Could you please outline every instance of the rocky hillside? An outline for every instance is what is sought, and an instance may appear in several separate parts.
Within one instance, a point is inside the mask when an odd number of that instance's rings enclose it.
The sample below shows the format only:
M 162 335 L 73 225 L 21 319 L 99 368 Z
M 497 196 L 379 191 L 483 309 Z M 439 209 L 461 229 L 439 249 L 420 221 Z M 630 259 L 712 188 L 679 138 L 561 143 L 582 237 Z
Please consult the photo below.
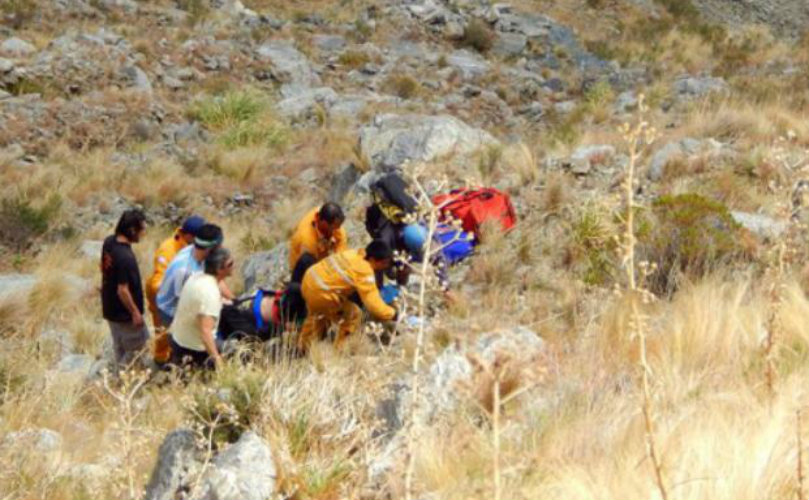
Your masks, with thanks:
M 809 156 L 807 11 L 800 1 L 745 2 L 709 0 L 340 0 L 0 0 L 0 380 L 0 458 L 12 466 L 0 472 L 0 496 L 14 498 L 401 498 L 650 498 L 667 493 L 669 498 L 803 498 L 797 439 L 805 439 L 805 381 L 809 373 L 805 253 Z M 464 184 L 495 186 L 511 195 L 520 223 L 509 235 L 489 234 L 472 258 L 450 271 L 453 301 L 430 289 L 425 308 L 417 308 L 418 278 L 401 299 L 402 319 L 392 332 L 370 323 L 339 352 L 324 341 L 305 359 L 279 359 L 273 346 L 248 346 L 220 373 L 188 382 L 134 372 L 114 380 L 109 377 L 110 343 L 96 293 L 100 244 L 124 209 L 137 205 L 149 214 L 149 236 L 135 247 L 143 275 L 151 273 L 153 251 L 183 217 L 196 212 L 221 225 L 242 272 L 229 283 L 236 292 L 277 285 L 286 276 L 286 239 L 303 212 L 329 198 L 344 204 L 352 247 L 367 242 L 362 218 L 372 180 L 394 169 L 418 180 L 428 195 Z

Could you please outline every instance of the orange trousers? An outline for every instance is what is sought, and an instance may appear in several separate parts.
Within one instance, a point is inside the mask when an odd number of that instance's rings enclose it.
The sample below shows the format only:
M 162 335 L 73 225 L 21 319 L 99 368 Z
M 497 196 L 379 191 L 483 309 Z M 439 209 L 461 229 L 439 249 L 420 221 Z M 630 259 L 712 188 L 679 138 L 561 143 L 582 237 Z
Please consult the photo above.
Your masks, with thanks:
M 156 291 L 147 290 L 147 298 L 148 308 L 151 314 L 153 320 L 155 335 L 152 351 L 154 361 L 158 363 L 165 363 L 169 360 L 171 352 L 169 335 L 165 327 L 162 323 L 156 304 Z
M 362 315 L 361 310 L 356 304 L 346 299 L 336 302 L 332 300 L 324 300 L 316 296 L 307 296 L 307 289 L 303 288 L 304 296 L 307 304 L 308 314 L 299 334 L 298 341 L 298 349 L 306 353 L 313 342 L 323 337 L 332 325 L 337 324 L 338 327 L 334 345 L 339 348 L 347 336 L 359 329 Z

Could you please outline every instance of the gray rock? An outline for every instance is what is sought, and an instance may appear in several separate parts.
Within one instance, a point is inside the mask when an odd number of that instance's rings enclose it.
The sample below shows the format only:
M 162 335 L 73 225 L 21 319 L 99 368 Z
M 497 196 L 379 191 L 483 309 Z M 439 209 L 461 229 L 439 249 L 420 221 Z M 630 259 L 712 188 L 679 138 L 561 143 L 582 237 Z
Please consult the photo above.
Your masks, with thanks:
M 95 240 L 84 240 L 81 245 L 79 251 L 82 256 L 90 259 L 97 260 L 101 258 L 102 249 L 103 245 L 103 241 Z
M 432 363 L 427 372 L 420 375 L 423 394 L 429 394 L 429 398 L 424 398 L 420 403 L 416 416 L 424 425 L 430 425 L 439 418 L 452 413 L 463 399 L 462 389 L 471 380 L 474 370 L 470 357 L 491 364 L 500 359 L 508 359 L 516 366 L 529 368 L 539 362 L 540 357 L 545 353 L 545 341 L 529 328 L 519 326 L 514 328 L 494 332 L 480 336 L 474 343 L 468 346 L 450 346 Z M 404 379 L 392 386 L 389 397 L 379 402 L 377 406 L 377 416 L 384 421 L 385 427 L 379 431 L 384 435 L 391 436 L 401 429 L 412 403 L 409 380 Z
M 527 36 L 517 33 L 501 33 L 497 33 L 497 37 L 492 48 L 493 53 L 506 57 L 519 55 L 524 51 L 527 45 Z
M 63 441 L 62 435 L 55 431 L 44 428 L 37 428 L 35 429 L 26 429 L 19 431 L 8 433 L 0 442 L 0 448 L 8 448 L 17 450 L 24 449 L 32 450 L 38 453 L 45 454 L 55 453 L 60 451 L 62 447 Z
M 0 58 L 0 74 L 4 74 L 9 73 L 14 69 L 15 65 L 15 63 L 11 60 L 3 58 Z
M 175 91 L 181 89 L 186 85 L 182 81 L 176 78 L 169 76 L 165 76 L 163 79 L 163 84 L 168 88 Z
M 485 131 L 470 126 L 454 117 L 446 115 L 432 116 L 383 114 L 375 117 L 373 122 L 361 129 L 359 143 L 361 152 L 371 163 L 375 169 L 387 171 L 400 167 L 405 161 L 429 161 L 451 154 L 467 154 L 486 146 L 498 144 L 498 141 Z
M 143 70 L 136 66 L 132 65 L 124 68 L 123 67 L 122 74 L 132 87 L 143 92 L 150 93 L 152 92 L 152 85 L 150 79 Z
M 281 284 L 290 277 L 289 260 L 289 251 L 287 243 L 281 243 L 271 250 L 254 254 L 248 257 L 245 261 L 242 268 L 242 273 L 244 280 L 244 287 L 245 291 L 251 292 L 258 287 L 267 288 L 271 289 Z
M 337 35 L 329 35 L 317 34 L 312 37 L 313 44 L 320 50 L 326 52 L 334 52 L 342 49 L 346 46 L 347 42 L 344 37 Z
M 349 164 L 333 177 L 331 184 L 331 188 L 327 200 L 340 204 L 352 189 L 360 178 L 362 172 L 353 164 Z
M 638 104 L 638 100 L 637 96 L 633 90 L 627 90 L 618 95 L 614 104 L 614 108 L 617 113 L 625 113 L 631 111 L 636 108 Z
M 523 115 L 529 120 L 533 122 L 539 122 L 544 116 L 545 112 L 544 108 L 540 102 L 534 101 L 519 108 L 519 114 Z
M 715 77 L 705 76 L 700 77 L 684 76 L 676 79 L 673 85 L 673 89 L 678 97 L 686 99 L 703 97 L 712 93 L 722 93 L 728 91 L 728 86 L 724 79 Z
M 34 275 L 28 274 L 22 274 L 13 273 L 9 274 L 0 274 L 0 300 L 12 298 L 23 298 L 28 295 L 38 281 Z
M 194 433 L 186 429 L 178 429 L 168 434 L 159 449 L 157 462 L 153 470 L 143 500 L 173 500 L 179 497 L 187 487 L 186 480 L 200 465 L 198 461 L 199 456 Z
M 554 109 L 556 113 L 563 114 L 567 114 L 571 113 L 575 110 L 577 105 L 575 101 L 564 101 L 562 102 L 558 102 L 554 104 Z
M 489 69 L 489 64 L 484 58 L 477 54 L 465 49 L 461 49 L 455 51 L 449 55 L 446 59 L 449 66 L 454 68 L 459 71 L 464 78 L 474 78 L 484 75 Z
M 279 102 L 276 107 L 281 115 L 290 118 L 297 118 L 313 114 L 317 106 L 320 105 L 327 109 L 339 98 L 337 94 L 331 87 L 321 87 L 319 88 L 305 89 Z
M 64 375 L 77 375 L 83 377 L 89 377 L 91 374 L 95 364 L 95 358 L 86 354 L 69 354 L 60 360 L 56 367 L 56 371 Z
M 685 138 L 681 140 L 669 143 L 659 150 L 655 152 L 651 159 L 648 174 L 649 180 L 658 181 L 663 177 L 666 165 L 670 162 L 678 158 L 686 158 L 699 152 L 709 143 L 711 147 L 719 148 L 711 141 L 701 141 L 691 138 Z
M 277 474 L 272 452 L 268 443 L 252 431 L 248 431 L 242 435 L 238 441 L 229 447 L 215 458 L 211 467 L 207 470 L 202 479 L 202 489 L 198 500 L 267 500 L 271 497 L 275 490 Z
M 32 44 L 26 41 L 16 37 L 11 37 L 0 43 L 0 54 L 15 57 L 22 57 L 30 55 L 37 51 L 36 47 Z
M 777 220 L 765 215 L 736 211 L 731 211 L 731 215 L 736 222 L 751 232 L 766 240 L 773 240 L 779 238 L 786 230 L 788 226 L 786 222 Z
M 571 170 L 574 174 L 583 175 L 589 173 L 594 166 L 598 164 L 602 164 L 610 161 L 616 152 L 615 148 L 610 145 L 590 145 L 577 148 L 571 156 L 569 162 Z
M 259 60 L 269 62 L 272 66 L 270 71 L 273 78 L 283 83 L 291 83 L 306 86 L 316 85 L 320 83 L 320 79 L 305 56 L 295 48 L 292 41 L 275 40 L 264 44 L 257 49 L 256 53 Z
M 75 347 L 72 335 L 68 332 L 59 330 L 49 329 L 42 332 L 39 336 L 38 340 L 40 350 L 45 351 L 51 350 L 56 352 L 59 357 L 64 357 L 72 353 Z

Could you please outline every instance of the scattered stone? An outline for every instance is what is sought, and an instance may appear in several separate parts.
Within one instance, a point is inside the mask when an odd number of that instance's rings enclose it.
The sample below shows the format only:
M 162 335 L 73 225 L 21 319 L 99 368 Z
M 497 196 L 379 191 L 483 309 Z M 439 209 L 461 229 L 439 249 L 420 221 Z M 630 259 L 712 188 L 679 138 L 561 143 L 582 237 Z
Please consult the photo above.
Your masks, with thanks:
M 616 152 L 615 148 L 610 145 L 590 145 L 577 148 L 571 156 L 569 162 L 572 173 L 579 175 L 587 175 L 595 165 L 601 165 L 610 161 Z
M 36 428 L 34 429 L 26 429 L 9 433 L 0 442 L 0 448 L 16 450 L 20 450 L 24 449 L 33 451 L 44 454 L 49 454 L 61 451 L 63 439 L 60 433 L 46 428 Z
M 272 289 L 282 284 L 284 280 L 288 279 L 290 273 L 289 264 L 289 253 L 288 244 L 283 243 L 270 250 L 254 254 L 248 257 L 245 261 L 242 268 L 242 274 L 244 278 L 244 290 L 251 293 L 257 287 Z
M 665 172 L 665 168 L 668 163 L 678 158 L 687 158 L 707 149 L 712 150 L 717 150 L 721 148 L 721 144 L 711 140 L 702 141 L 691 138 L 685 138 L 678 141 L 669 143 L 659 150 L 655 152 L 651 159 L 648 174 L 649 179 L 653 181 L 659 181 L 663 176 Z
M 510 57 L 519 55 L 524 51 L 527 45 L 527 36 L 517 33 L 497 33 L 497 37 L 492 48 L 492 52 L 503 57 Z
M 766 240 L 774 240 L 780 237 L 787 229 L 787 222 L 777 220 L 765 215 L 736 211 L 731 211 L 731 215 L 735 221 L 749 231 Z
M 152 85 L 150 79 L 143 70 L 136 66 L 133 65 L 123 68 L 122 73 L 125 79 L 129 82 L 130 86 L 140 91 L 147 93 L 152 93 Z
M 15 68 L 15 65 L 13 61 L 8 59 L 2 58 L 0 58 L 0 74 L 4 74 L 9 73 Z
M 318 105 L 322 106 L 327 110 L 338 98 L 337 94 L 330 86 L 310 89 L 306 88 L 294 93 L 295 94 L 281 101 L 277 104 L 277 108 L 280 114 L 289 118 L 298 118 L 304 116 L 308 116 L 314 113 Z
M 474 78 L 484 75 L 489 69 L 489 64 L 484 58 L 477 54 L 465 49 L 461 49 L 453 52 L 446 58 L 448 65 L 459 71 L 464 78 Z
M 191 476 L 201 467 L 198 461 L 199 455 L 194 434 L 191 430 L 179 429 L 168 434 L 159 449 L 157 462 L 153 470 L 143 500 L 173 500 L 179 497 L 187 486 L 185 482 L 187 477 Z
M 17 37 L 11 37 L 0 43 L 0 54 L 13 57 L 24 57 L 32 54 L 37 51 L 36 47 L 30 43 Z
M 97 260 L 101 258 L 102 249 L 103 245 L 103 241 L 95 240 L 87 240 L 83 241 L 79 250 L 80 254 L 88 259 Z
M 183 88 L 186 85 L 182 81 L 176 78 L 169 76 L 165 76 L 163 79 L 163 84 L 168 88 L 175 91 Z
M 564 101 L 562 102 L 558 102 L 554 104 L 554 109 L 556 113 L 563 114 L 567 114 L 571 113 L 576 110 L 577 105 L 575 101 Z
M 59 330 L 50 329 L 42 332 L 39 336 L 39 348 L 45 351 L 49 349 L 54 349 L 59 357 L 64 357 L 72 353 L 75 346 L 71 333 Z
M 69 354 L 61 359 L 57 365 L 56 370 L 61 373 L 69 375 L 76 374 L 84 376 L 89 376 L 96 360 L 92 356 L 85 354 Z
M 248 431 L 243 434 L 237 442 L 233 444 L 215 458 L 211 467 L 207 470 L 202 479 L 202 488 L 199 500 L 269 500 L 275 491 L 276 477 L 276 469 L 271 449 L 268 443 L 252 431 Z
M 728 86 L 724 79 L 716 77 L 704 76 L 700 77 L 684 76 L 674 81 L 673 88 L 675 93 L 679 98 L 689 99 L 703 97 L 712 93 L 723 93 L 728 91 Z
M 325 35 L 320 34 L 312 36 L 312 43 L 320 50 L 326 52 L 335 52 L 341 50 L 346 46 L 347 42 L 344 37 L 337 35 Z
M 618 95 L 614 104 L 614 108 L 617 113 L 626 113 L 632 111 L 636 108 L 638 104 L 638 100 L 637 96 L 633 90 L 627 90 Z
M 26 297 L 30 292 L 38 281 L 35 275 L 29 274 L 22 274 L 13 273 L 9 274 L 0 274 L 0 300 L 10 299 L 11 298 L 20 299 Z
M 468 154 L 485 146 L 498 144 L 498 141 L 485 131 L 470 126 L 454 117 L 446 115 L 435 116 L 383 114 L 376 116 L 372 122 L 360 130 L 360 149 L 363 155 L 368 158 L 375 169 L 389 171 L 399 167 L 408 160 L 421 161 L 429 161 L 451 154 Z
M 258 58 L 271 64 L 270 74 L 276 80 L 283 83 L 292 83 L 308 87 L 320 83 L 320 79 L 305 56 L 295 48 L 292 41 L 276 40 L 261 45 L 256 51 Z

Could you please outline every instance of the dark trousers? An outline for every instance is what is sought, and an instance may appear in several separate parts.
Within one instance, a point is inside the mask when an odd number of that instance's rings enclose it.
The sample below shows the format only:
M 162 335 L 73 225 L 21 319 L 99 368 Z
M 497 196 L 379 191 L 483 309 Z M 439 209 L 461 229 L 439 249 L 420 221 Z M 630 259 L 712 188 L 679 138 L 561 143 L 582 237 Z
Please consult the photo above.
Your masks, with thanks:
M 170 339 L 171 351 L 170 363 L 178 367 L 198 368 L 213 369 L 213 363 L 207 351 L 199 351 L 191 350 L 181 346 L 171 337 Z
M 305 272 L 317 262 L 316 258 L 308 252 L 304 252 L 300 257 L 294 267 L 291 278 L 291 283 L 296 283 L 301 284 L 305 274 Z

